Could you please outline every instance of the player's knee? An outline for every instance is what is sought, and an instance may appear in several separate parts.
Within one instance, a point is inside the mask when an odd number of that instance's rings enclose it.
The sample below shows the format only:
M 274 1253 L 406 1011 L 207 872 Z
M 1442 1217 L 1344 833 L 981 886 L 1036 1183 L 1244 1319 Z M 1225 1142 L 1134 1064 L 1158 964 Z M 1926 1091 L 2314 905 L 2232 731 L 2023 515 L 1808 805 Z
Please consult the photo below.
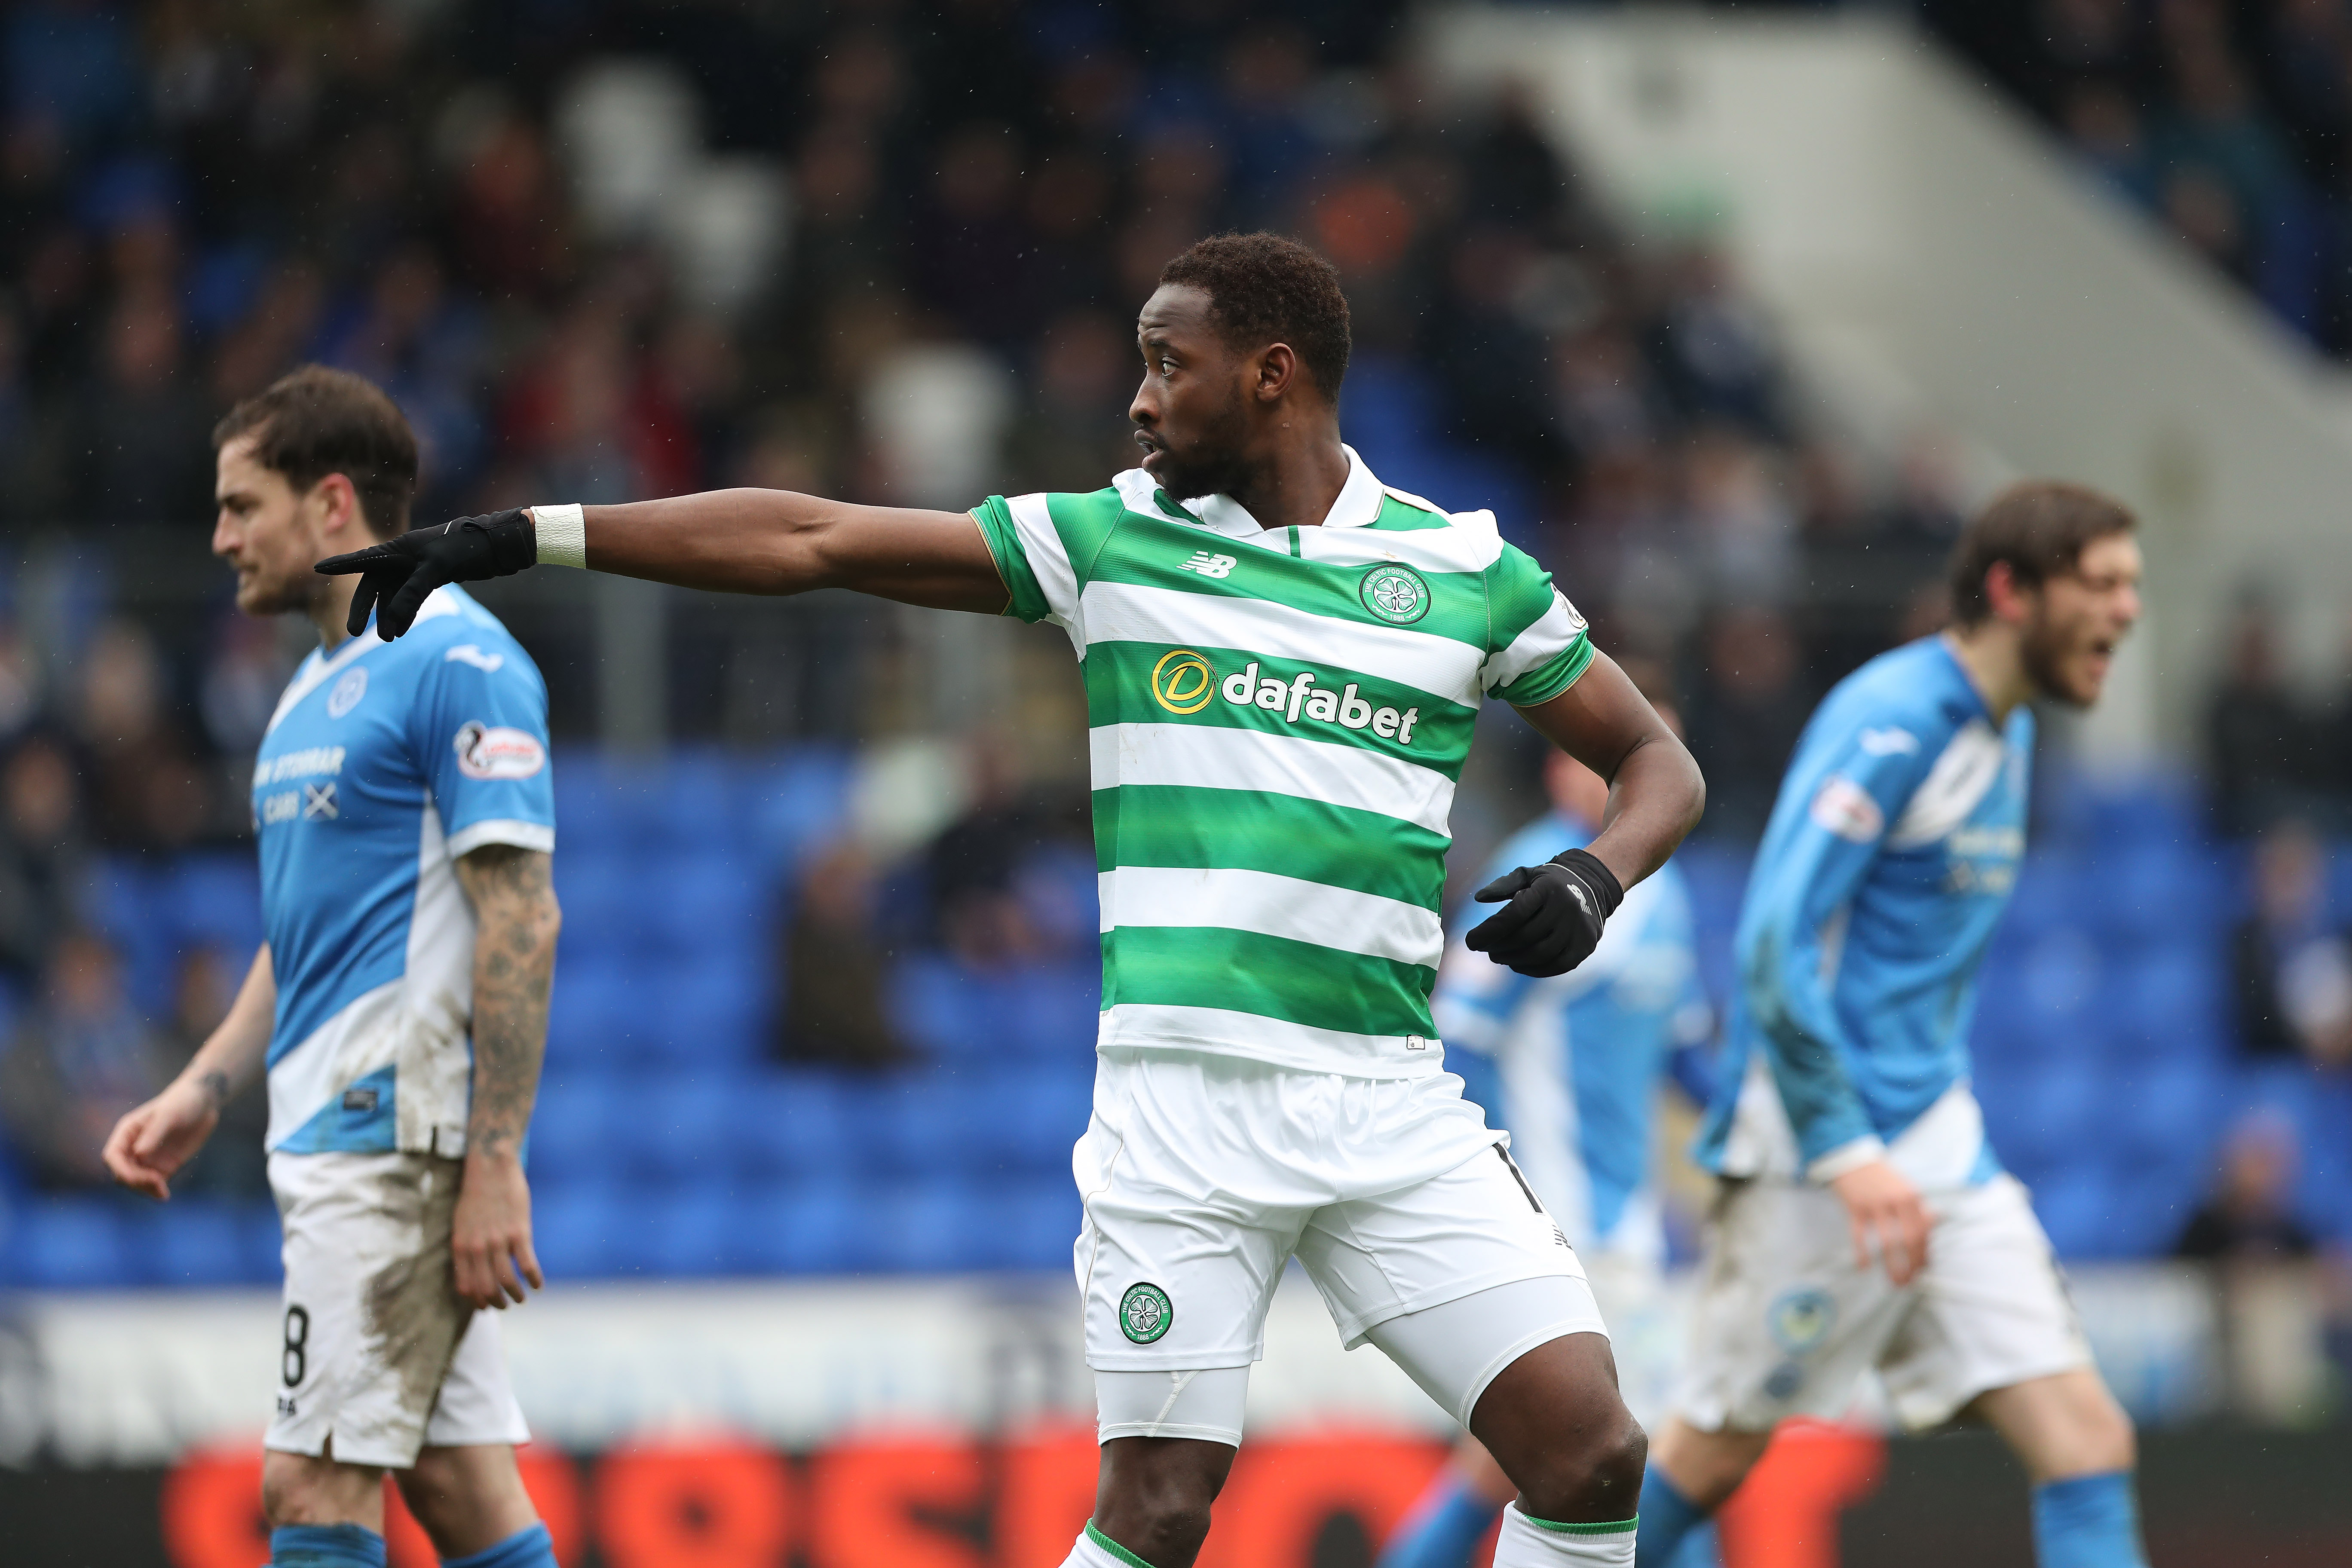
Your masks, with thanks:
M 2112 1397 L 2105 1397 L 2084 1414 L 2077 1432 L 2076 1450 L 2064 1468 L 2070 1474 L 2089 1475 L 2135 1468 L 2137 1461 L 2137 1432 L 2129 1416 Z
M 1572 1433 L 1538 1458 L 1522 1488 L 1522 1508 L 1538 1518 L 1561 1520 L 1631 1519 L 1637 1510 L 1648 1446 L 1645 1433 L 1629 1414 L 1620 1411 L 1617 1419 Z
M 1120 1439 L 1105 1447 L 1106 1468 L 1096 1512 L 1096 1527 L 1129 1552 L 1161 1568 L 1190 1563 L 1207 1535 L 1213 1504 L 1230 1468 L 1234 1450 L 1218 1444 L 1186 1440 Z M 1150 1447 L 1124 1452 L 1129 1443 Z
M 262 1469 L 262 1501 L 265 1517 L 273 1528 L 289 1525 L 342 1523 L 360 1516 L 370 1482 L 380 1487 L 380 1474 L 300 1455 L 267 1450 Z

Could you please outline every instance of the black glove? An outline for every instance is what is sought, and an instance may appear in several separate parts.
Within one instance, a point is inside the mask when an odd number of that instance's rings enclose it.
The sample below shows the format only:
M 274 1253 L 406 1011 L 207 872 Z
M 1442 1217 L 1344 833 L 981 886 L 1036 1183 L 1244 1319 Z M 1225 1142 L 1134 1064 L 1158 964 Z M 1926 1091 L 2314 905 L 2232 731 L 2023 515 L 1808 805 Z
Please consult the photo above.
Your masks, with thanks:
M 314 570 L 325 575 L 362 574 L 350 610 L 349 630 L 355 637 L 365 629 L 371 606 L 378 606 L 377 629 L 383 640 L 394 640 L 409 629 L 426 597 L 440 585 L 510 575 L 537 563 L 535 525 L 521 509 L 511 509 L 487 515 L 461 518 L 441 525 L 414 530 L 383 543 L 319 562 Z
M 1518 868 L 1479 889 L 1474 897 L 1480 902 L 1507 902 L 1506 907 L 1466 933 L 1465 944 L 1522 974 L 1542 978 L 1568 973 L 1591 955 L 1601 939 L 1606 920 L 1621 904 L 1623 892 L 1616 878 L 1601 860 L 1583 848 L 1570 848 L 1541 866 Z

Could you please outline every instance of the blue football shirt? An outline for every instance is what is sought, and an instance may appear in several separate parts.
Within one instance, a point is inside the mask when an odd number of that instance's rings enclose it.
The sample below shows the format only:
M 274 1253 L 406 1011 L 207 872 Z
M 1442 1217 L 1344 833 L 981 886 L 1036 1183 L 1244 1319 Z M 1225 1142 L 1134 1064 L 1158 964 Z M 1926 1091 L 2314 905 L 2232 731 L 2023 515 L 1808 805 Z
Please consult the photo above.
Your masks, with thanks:
M 490 843 L 551 852 L 554 837 L 544 683 L 533 662 L 498 620 L 457 587 L 442 587 L 428 599 L 410 633 L 388 645 L 373 630 L 307 658 L 282 695 L 257 757 L 251 803 L 259 843 L 264 919 L 278 994 L 268 1057 L 269 1150 L 290 1152 L 418 1151 L 461 1154 L 471 1089 L 470 997 L 475 919 L 453 870 L 458 858 Z
M 1722 1173 L 1830 1176 L 1883 1153 L 1925 1188 L 1964 1186 L 1999 1173 L 1969 1085 L 1969 1034 L 1981 960 L 2012 889 L 2024 847 L 2034 717 L 2021 706 L 2000 728 L 1944 639 L 1932 636 L 1876 657 L 1825 697 L 1799 740 L 1752 870 L 1736 936 L 1738 990 L 1727 1029 L 1724 1073 L 1697 1153 Z
M 1464 946 L 1462 934 L 1496 908 L 1472 902 L 1456 914 L 1432 1005 L 1447 1052 L 1445 1065 L 1465 1079 L 1465 1093 L 1511 1134 L 1514 1158 L 1574 1247 L 1607 1248 L 1654 1261 L 1663 1255 L 1663 1233 L 1649 1177 L 1652 1121 L 1657 1089 L 1676 1047 L 1703 1042 L 1712 1031 L 1713 1015 L 1697 978 L 1691 900 L 1680 872 L 1670 864 L 1628 890 L 1593 953 L 1573 972 L 1544 979 L 1523 976 Z M 1593 829 L 1562 813 L 1539 817 L 1504 844 L 1482 874 L 1482 883 L 1590 841 Z

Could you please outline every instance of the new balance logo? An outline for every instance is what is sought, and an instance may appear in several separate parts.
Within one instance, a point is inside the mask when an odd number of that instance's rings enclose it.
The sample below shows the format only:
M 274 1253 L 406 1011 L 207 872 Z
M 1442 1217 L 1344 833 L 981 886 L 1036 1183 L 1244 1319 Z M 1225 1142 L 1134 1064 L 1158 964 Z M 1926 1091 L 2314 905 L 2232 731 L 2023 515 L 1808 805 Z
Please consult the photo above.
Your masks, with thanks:
M 1195 572 L 1208 578 L 1223 579 L 1228 576 L 1237 563 L 1237 558 L 1229 555 L 1198 552 L 1182 564 L 1182 569 Z

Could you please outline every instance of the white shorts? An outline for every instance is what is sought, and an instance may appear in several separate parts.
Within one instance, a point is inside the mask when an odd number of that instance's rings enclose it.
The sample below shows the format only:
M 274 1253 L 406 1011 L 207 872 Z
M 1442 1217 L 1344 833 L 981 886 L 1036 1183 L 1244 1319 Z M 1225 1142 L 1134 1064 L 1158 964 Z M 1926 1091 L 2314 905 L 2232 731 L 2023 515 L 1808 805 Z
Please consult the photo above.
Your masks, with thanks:
M 1349 1350 L 1388 1321 L 1516 1281 L 1554 1276 L 1574 1280 L 1579 1302 L 1590 1303 L 1580 1264 L 1452 1074 L 1381 1080 L 1304 1072 L 1235 1058 L 1175 1053 L 1106 1053 L 1098 1063 L 1093 1119 L 1073 1158 L 1086 1216 L 1073 1256 L 1085 1306 L 1087 1361 L 1097 1371 L 1192 1371 L 1246 1365 L 1262 1356 L 1265 1316 L 1278 1279 L 1295 1254 L 1324 1299 Z M 1584 1326 L 1601 1332 L 1597 1309 Z
M 449 1247 L 462 1162 L 423 1153 L 277 1153 L 268 1164 L 284 1229 L 285 1303 L 276 1416 L 264 1439 L 268 1448 L 314 1456 L 327 1452 L 342 1463 L 405 1468 L 413 1465 L 420 1447 L 526 1443 L 530 1436 L 506 1373 L 495 1312 L 474 1310 L 454 1294 Z
M 1845 1208 L 1828 1188 L 1764 1178 L 1726 1183 L 1708 1225 L 1701 1292 L 1692 1315 L 1689 1363 L 1677 1403 L 1681 1418 L 1701 1430 L 1763 1431 L 1795 1415 L 1833 1419 L 1846 1413 L 1864 1372 L 1877 1370 L 1897 1417 L 1913 1430 L 1939 1425 L 1983 1392 L 2094 1364 L 2055 1258 L 2021 1184 L 2005 1173 L 1979 1185 L 1927 1194 L 1933 1223 L 1926 1268 L 1910 1285 L 1897 1289 L 1881 1268 L 1858 1268 Z

